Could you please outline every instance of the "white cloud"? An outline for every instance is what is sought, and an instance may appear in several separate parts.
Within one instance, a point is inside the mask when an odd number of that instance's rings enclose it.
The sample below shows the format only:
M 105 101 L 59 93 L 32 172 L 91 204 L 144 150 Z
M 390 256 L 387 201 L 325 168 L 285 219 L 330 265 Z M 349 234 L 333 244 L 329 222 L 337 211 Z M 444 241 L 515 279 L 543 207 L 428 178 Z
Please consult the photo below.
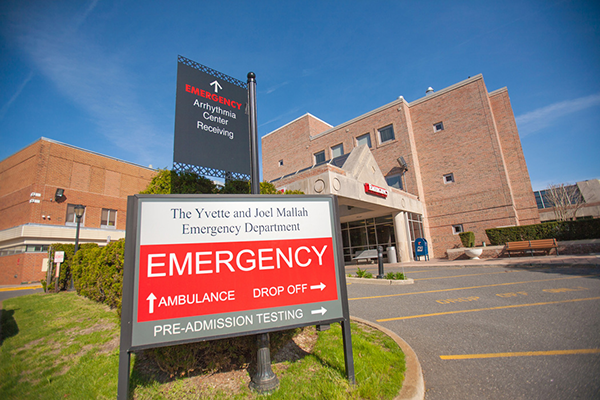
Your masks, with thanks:
M 33 72 L 30 72 L 28 75 L 19 86 L 16 90 L 14 95 L 9 99 L 7 103 L 4 104 L 0 110 L 0 121 L 4 117 L 7 111 L 10 107 L 16 100 L 19 96 L 27 84 L 33 77 Z
M 521 137 L 526 136 L 549 126 L 550 126 L 557 120 L 572 113 L 600 105 L 600 93 L 579 98 L 558 102 L 529 112 L 516 117 L 516 121 Z
M 69 22 L 48 19 L 42 16 L 35 23 L 29 22 L 19 27 L 18 40 L 20 45 L 31 58 L 37 70 L 56 85 L 58 90 L 86 113 L 95 124 L 89 131 L 96 131 L 103 135 L 116 147 L 132 152 L 137 162 L 146 164 L 156 159 L 156 155 L 164 152 L 164 143 L 160 144 L 159 135 L 152 114 L 144 108 L 135 88 L 135 74 L 126 68 L 125 60 L 117 54 L 112 54 L 101 48 L 92 40 L 88 40 L 84 34 L 74 34 L 93 10 L 98 1 L 93 0 L 82 14 L 75 17 Z
M 288 84 L 290 82 L 286 81 L 271 87 L 267 89 L 266 94 L 269 94 Z

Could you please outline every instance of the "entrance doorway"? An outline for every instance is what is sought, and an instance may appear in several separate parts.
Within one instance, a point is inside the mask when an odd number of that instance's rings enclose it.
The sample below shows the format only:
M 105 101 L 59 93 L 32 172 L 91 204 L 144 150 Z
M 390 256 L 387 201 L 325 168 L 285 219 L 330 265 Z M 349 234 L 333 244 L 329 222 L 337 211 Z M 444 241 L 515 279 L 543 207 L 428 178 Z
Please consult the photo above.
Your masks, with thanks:
M 376 249 L 379 245 L 383 246 L 385 255 L 386 248 L 392 246 L 396 247 L 396 240 L 394 230 L 393 218 L 392 215 L 385 216 L 350 222 L 341 224 L 344 259 L 345 263 L 351 263 L 353 255 L 358 251 L 372 249 Z

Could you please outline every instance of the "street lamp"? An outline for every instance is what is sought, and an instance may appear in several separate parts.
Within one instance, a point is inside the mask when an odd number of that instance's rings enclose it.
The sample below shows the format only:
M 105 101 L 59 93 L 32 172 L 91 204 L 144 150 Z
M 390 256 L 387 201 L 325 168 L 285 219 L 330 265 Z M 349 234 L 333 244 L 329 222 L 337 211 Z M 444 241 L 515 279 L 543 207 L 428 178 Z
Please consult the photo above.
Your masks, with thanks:
M 73 258 L 72 263 L 74 260 L 75 254 L 77 253 L 79 246 L 79 239 L 80 227 L 81 219 L 84 214 L 85 210 L 84 206 L 80 204 L 74 206 L 74 212 L 77 219 L 76 237 L 75 242 L 75 246 Z M 70 290 L 74 290 L 74 283 L 72 269 L 71 267 L 71 277 Z

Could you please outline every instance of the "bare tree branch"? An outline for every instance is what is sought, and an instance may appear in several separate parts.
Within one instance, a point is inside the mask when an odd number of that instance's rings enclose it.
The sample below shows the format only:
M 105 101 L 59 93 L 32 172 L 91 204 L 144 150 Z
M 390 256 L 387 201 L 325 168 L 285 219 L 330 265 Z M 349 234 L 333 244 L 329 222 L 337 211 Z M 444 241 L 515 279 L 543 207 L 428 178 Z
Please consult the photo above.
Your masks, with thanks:
M 564 184 L 550 184 L 546 190 L 545 196 L 553 209 L 557 220 L 558 221 L 574 220 L 578 209 L 585 203 L 577 185 Z

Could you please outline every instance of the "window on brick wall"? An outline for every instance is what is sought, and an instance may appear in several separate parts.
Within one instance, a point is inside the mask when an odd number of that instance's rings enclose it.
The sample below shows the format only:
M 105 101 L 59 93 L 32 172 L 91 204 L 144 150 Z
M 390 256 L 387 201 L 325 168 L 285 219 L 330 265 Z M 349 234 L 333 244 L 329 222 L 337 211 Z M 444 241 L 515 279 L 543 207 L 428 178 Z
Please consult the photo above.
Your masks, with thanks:
M 75 205 L 73 204 L 68 204 L 67 207 L 67 213 L 65 221 L 65 225 L 71 225 L 73 226 L 77 224 L 77 218 L 75 214 Z M 84 222 L 86 214 L 84 210 L 84 214 L 81 218 L 81 226 L 84 226 Z
M 452 225 L 452 233 L 456 235 L 461 233 L 465 230 L 463 230 L 463 225 L 461 224 L 455 224 L 457 225 Z
M 380 143 L 383 143 L 394 140 L 395 138 L 393 127 L 393 125 L 390 125 L 385 127 L 378 130 L 380 138 Z
M 434 132 L 438 132 L 444 130 L 444 127 L 443 122 L 436 122 L 438 123 L 434 123 L 433 126 Z
M 103 207 L 102 211 L 101 220 L 101 227 L 104 228 L 116 229 L 116 224 L 117 212 L 116 210 L 108 209 L 104 209 Z
M 443 180 L 444 184 L 446 184 L 454 182 L 454 177 L 453 173 L 449 173 L 451 174 L 447 174 L 443 175 Z
M 385 178 L 388 185 L 388 186 L 403 190 L 402 174 L 396 174 L 394 175 L 386 176 Z
M 315 164 L 319 164 L 325 162 L 326 160 L 325 155 L 325 151 L 323 150 L 319 152 L 314 154 L 314 158 Z
M 370 149 L 371 147 L 371 140 L 369 132 L 356 138 L 357 147 L 363 145 L 367 145 Z
M 344 153 L 343 144 L 339 144 L 337 145 L 332 147 L 331 150 L 332 154 L 332 158 L 335 158 L 344 155 Z

